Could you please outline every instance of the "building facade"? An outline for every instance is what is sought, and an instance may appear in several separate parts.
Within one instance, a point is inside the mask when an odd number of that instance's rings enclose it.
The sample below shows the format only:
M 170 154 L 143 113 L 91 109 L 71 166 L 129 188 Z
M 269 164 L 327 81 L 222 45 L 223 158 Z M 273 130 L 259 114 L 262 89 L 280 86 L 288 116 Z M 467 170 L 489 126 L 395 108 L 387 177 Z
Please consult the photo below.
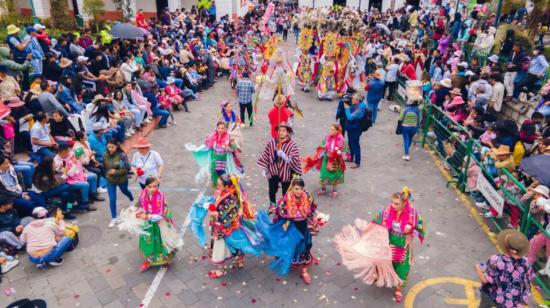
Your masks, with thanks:
M 128 2 L 135 15 L 138 9 L 143 9 L 145 17 L 156 17 L 159 12 L 166 8 L 173 10 L 180 8 L 185 8 L 190 9 L 192 6 L 197 4 L 197 0 L 123 0 Z M 15 0 L 16 8 L 22 15 L 29 16 L 33 16 L 33 6 L 35 16 L 41 18 L 50 18 L 50 0 Z M 238 16 L 244 16 L 248 9 L 246 0 L 216 0 L 217 17 L 228 15 L 234 18 Z M 107 20 L 114 20 L 122 18 L 122 12 L 118 10 L 113 0 L 104 0 L 106 12 L 102 19 Z M 79 14 L 86 20 L 90 18 L 82 12 L 83 0 L 67 0 L 69 5 L 70 13 L 75 15 Z

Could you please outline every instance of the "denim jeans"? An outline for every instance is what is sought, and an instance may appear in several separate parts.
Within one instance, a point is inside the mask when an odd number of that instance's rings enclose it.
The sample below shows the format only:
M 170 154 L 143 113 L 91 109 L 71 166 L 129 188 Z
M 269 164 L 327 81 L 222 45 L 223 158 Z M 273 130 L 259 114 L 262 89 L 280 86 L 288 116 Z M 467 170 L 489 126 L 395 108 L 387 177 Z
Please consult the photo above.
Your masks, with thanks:
M 88 182 L 80 181 L 81 182 L 76 182 L 69 184 L 72 190 L 76 191 L 80 191 L 81 199 L 81 203 L 79 207 L 81 208 L 85 208 L 89 207 L 89 191 L 90 187 Z
M 117 186 L 125 196 L 127 196 L 130 201 L 133 202 L 134 198 L 132 194 L 128 189 L 128 182 L 126 182 L 122 184 L 112 184 L 108 183 L 107 186 L 108 193 L 109 199 L 109 204 L 112 218 L 116 218 L 117 216 L 116 201 L 117 203 Z
M 47 191 L 41 193 L 40 195 L 47 201 L 47 200 L 55 197 L 59 197 L 61 198 L 64 205 L 65 205 L 69 202 L 70 198 L 70 194 L 72 191 L 72 189 L 70 185 L 66 183 L 65 183 L 58 186 Z
M 43 147 L 36 151 L 35 154 L 37 155 L 42 159 L 46 157 L 53 157 L 57 154 L 49 148 L 47 147 Z
M 27 200 L 22 197 L 16 198 L 14 201 L 14 205 L 20 217 L 31 216 L 34 208 L 39 207 L 47 207 L 44 198 L 39 194 L 29 190 L 28 194 L 31 200 Z
M 165 127 L 167 124 L 168 118 L 170 114 L 171 113 L 159 107 L 152 109 L 153 115 L 154 116 L 160 116 L 161 118 L 159 124 L 160 126 Z
M 351 160 L 355 162 L 359 166 L 361 162 L 361 157 L 360 138 L 362 133 L 361 129 L 355 129 L 353 130 L 348 130 L 348 142 L 351 155 Z
M 70 237 L 65 236 L 62 240 L 58 242 L 56 246 L 54 246 L 50 252 L 44 256 L 36 257 L 29 255 L 29 261 L 34 264 L 45 264 L 56 260 L 60 258 L 63 254 L 65 252 L 70 248 L 73 241 Z
M 134 122 L 135 127 L 137 128 L 141 127 L 142 122 L 145 116 L 146 111 L 141 109 L 136 108 L 132 108 L 128 110 L 131 112 L 133 116 Z
M 32 179 L 34 172 L 34 164 L 31 162 L 21 162 L 19 161 L 14 164 L 14 167 L 15 171 L 22 174 L 25 184 L 28 188 L 32 187 Z
M 417 127 L 415 126 L 402 126 L 402 131 L 403 141 L 404 151 L 405 155 L 409 155 L 409 149 L 412 143 L 413 138 L 417 132 Z
M 374 102 L 367 102 L 367 107 L 371 112 L 372 118 L 371 116 L 372 122 L 373 126 L 374 125 L 376 121 L 377 117 L 378 106 L 380 102 L 381 101 L 378 101 Z

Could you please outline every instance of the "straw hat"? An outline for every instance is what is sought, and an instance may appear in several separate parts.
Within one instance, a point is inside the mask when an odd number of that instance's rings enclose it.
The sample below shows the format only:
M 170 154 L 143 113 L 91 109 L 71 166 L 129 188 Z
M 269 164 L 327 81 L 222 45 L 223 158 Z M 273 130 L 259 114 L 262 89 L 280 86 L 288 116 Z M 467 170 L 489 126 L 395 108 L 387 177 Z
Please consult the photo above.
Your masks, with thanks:
M 524 256 L 528 253 L 529 249 L 529 241 L 525 235 L 518 231 L 513 229 L 502 230 L 498 235 L 497 240 L 498 245 L 502 251 L 508 253 L 512 253 L 520 257 Z
M 440 80 L 441 87 L 442 86 L 447 88 L 451 88 L 452 86 L 452 84 L 451 79 L 447 78 Z
M 145 137 L 140 137 L 142 138 L 139 138 L 137 143 L 132 147 L 136 149 L 145 148 L 150 148 L 151 146 L 151 145 Z
M 500 145 L 496 151 L 495 152 L 496 155 L 509 155 L 511 154 L 510 149 L 510 147 L 506 145 Z
M 11 24 L 7 26 L 7 34 L 9 35 L 18 33 L 20 30 L 21 29 L 16 26 L 12 24 Z
M 536 192 L 542 195 L 546 198 L 548 198 L 550 194 L 550 189 L 547 187 L 543 185 L 538 185 L 536 188 L 532 189 L 530 189 L 531 191 Z
M 283 106 L 286 101 L 286 99 L 284 95 L 280 94 L 278 94 L 274 99 L 274 104 L 278 106 Z
M 456 95 L 460 95 L 462 94 L 460 89 L 458 88 L 454 88 L 448 93 Z

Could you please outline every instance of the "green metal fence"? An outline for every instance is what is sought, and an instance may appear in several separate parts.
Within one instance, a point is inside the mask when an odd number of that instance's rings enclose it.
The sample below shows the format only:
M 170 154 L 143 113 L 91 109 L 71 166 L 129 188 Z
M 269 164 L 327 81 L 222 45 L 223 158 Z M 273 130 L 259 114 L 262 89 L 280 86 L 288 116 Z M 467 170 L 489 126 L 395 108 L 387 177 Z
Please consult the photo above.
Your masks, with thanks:
M 522 196 L 527 192 L 525 185 L 520 181 L 508 170 L 491 168 L 487 163 L 488 159 L 487 149 L 483 147 L 479 140 L 474 139 L 468 129 L 455 121 L 443 110 L 426 99 L 423 115 L 424 120 L 422 134 L 420 138 L 422 146 L 433 152 L 443 164 L 452 177 L 447 184 L 453 184 L 463 192 L 468 190 L 467 184 L 468 176 L 473 176 L 469 173 L 476 168 L 484 178 L 504 201 L 503 215 L 499 217 L 491 217 L 487 218 L 498 232 L 508 228 L 514 228 L 520 231 L 530 238 L 537 233 L 543 233 L 550 238 L 550 234 L 546 232 L 545 228 L 530 210 L 530 200 L 522 200 Z M 536 281 L 546 297 L 550 297 L 550 280 L 545 276 L 537 274 Z M 545 264 L 536 262 L 534 267 L 538 269 Z M 476 191 L 469 191 L 474 197 Z M 478 199 L 480 194 L 477 192 Z

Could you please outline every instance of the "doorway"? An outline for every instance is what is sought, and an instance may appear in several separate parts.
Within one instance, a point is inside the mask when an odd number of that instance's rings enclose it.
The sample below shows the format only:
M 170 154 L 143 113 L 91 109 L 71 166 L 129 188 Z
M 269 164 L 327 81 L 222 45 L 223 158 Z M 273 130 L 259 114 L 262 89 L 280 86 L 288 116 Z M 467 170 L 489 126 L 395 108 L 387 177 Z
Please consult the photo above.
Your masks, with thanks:
M 347 6 L 346 5 L 346 2 L 348 1 L 344 0 L 334 0 L 333 3 L 333 5 L 337 5 L 343 7 Z
M 160 13 L 161 15 L 162 11 L 168 7 L 168 0 L 156 0 L 156 4 L 157 12 L 158 17 L 160 18 Z
M 370 1 L 369 2 L 369 11 L 372 11 L 373 8 L 376 8 L 380 13 L 382 9 L 382 0 L 372 0 Z

